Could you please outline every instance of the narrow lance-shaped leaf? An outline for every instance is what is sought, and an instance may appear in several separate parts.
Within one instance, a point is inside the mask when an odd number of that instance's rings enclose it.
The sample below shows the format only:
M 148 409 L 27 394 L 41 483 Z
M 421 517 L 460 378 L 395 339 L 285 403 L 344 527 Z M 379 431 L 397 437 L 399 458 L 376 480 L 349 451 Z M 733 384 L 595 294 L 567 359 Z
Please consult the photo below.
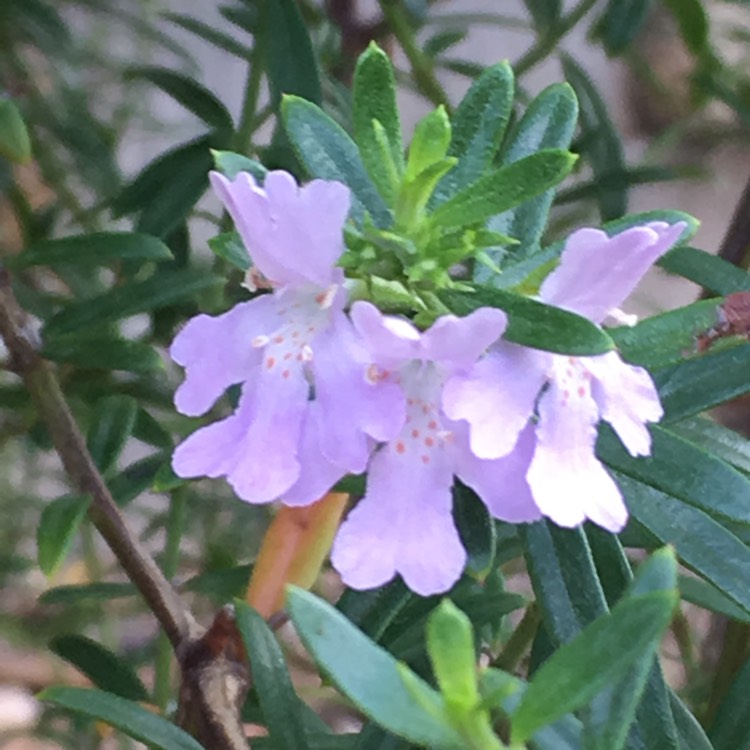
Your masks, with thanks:
M 37 530 L 37 543 L 39 567 L 47 576 L 51 576 L 60 566 L 70 550 L 75 536 L 85 516 L 91 501 L 90 496 L 68 495 L 49 502 L 43 509 Z
M 670 495 L 622 474 L 614 473 L 633 517 L 662 542 L 674 545 L 681 562 L 711 582 L 743 609 L 750 614 L 750 586 L 744 578 L 738 577 L 736 571 L 747 569 L 750 564 L 750 550 L 739 538 L 700 509 L 691 506 Z
M 134 670 L 127 662 L 102 645 L 84 636 L 73 634 L 57 636 L 50 642 L 49 647 L 53 653 L 72 664 L 85 675 L 98 687 L 128 700 L 139 701 L 148 700 L 148 692 L 143 683 Z
M 129 282 L 113 289 L 102 295 L 86 300 L 71 303 L 48 321 L 45 332 L 60 334 L 77 332 L 87 328 L 92 328 L 139 313 L 158 309 L 192 297 L 198 292 L 218 284 L 221 280 L 211 274 L 195 269 L 187 269 L 178 271 L 162 272 L 144 281 Z
M 233 128 L 232 118 L 225 106 L 207 89 L 193 79 L 166 68 L 150 66 L 129 68 L 126 72 L 126 78 L 146 80 L 154 84 L 210 126 L 223 130 L 229 131 Z
M 625 164 L 621 141 L 610 118 L 606 107 L 594 85 L 586 73 L 571 57 L 564 55 L 562 60 L 565 76 L 576 92 L 580 107 L 580 117 L 582 136 L 586 143 L 585 157 L 590 164 L 595 177 L 625 171 Z M 602 220 L 606 221 L 622 216 L 627 211 L 627 192 L 622 189 L 601 189 L 597 199 Z
M 514 89 L 514 78 L 512 70 L 506 61 L 487 68 L 473 84 L 458 106 L 451 120 L 452 136 L 447 155 L 458 158 L 457 166 L 442 179 L 435 191 L 433 203 L 437 205 L 449 198 L 460 189 L 478 180 L 486 168 L 490 166 L 496 154 L 508 123 L 512 109 Z
M 277 107 L 283 95 L 296 95 L 316 104 L 322 102 L 322 97 L 317 63 L 306 25 L 295 0 L 275 0 L 264 5 L 265 19 L 264 48 L 273 107 Z
M 404 680 L 404 668 L 386 651 L 373 643 L 331 606 L 303 590 L 290 587 L 287 599 L 288 612 L 303 642 L 321 668 L 339 689 L 367 716 L 388 730 L 417 744 L 441 748 L 464 748 L 463 741 L 447 721 L 440 695 L 415 675 L 409 672 L 408 685 Z
M 601 37 L 608 54 L 612 56 L 616 56 L 626 51 L 641 29 L 646 19 L 652 0 L 609 0 L 607 7 L 597 25 L 597 30 Z
M 138 704 L 103 691 L 69 687 L 51 687 L 39 694 L 38 698 L 43 701 L 52 703 L 80 714 L 100 720 L 118 729 L 128 736 L 159 750 L 205 750 L 194 738 L 171 722 L 142 707 Z
M 11 264 L 17 267 L 25 267 L 37 265 L 78 264 L 105 264 L 121 260 L 140 260 L 163 261 L 172 259 L 172 254 L 168 247 L 159 239 L 145 234 L 120 232 L 97 232 L 45 241 L 31 246 L 12 259 Z
M 491 171 L 438 207 L 430 218 L 432 226 L 444 228 L 461 226 L 482 222 L 539 194 L 561 181 L 572 169 L 577 157 L 567 151 L 550 149 L 540 151 L 507 166 Z
M 478 308 L 486 306 L 500 308 L 509 314 L 509 325 L 503 335 L 505 339 L 514 343 L 557 353 L 580 356 L 600 354 L 612 350 L 615 345 L 606 332 L 586 318 L 562 309 L 537 301 L 525 296 L 502 290 L 484 287 L 472 293 L 449 291 L 441 292 L 440 297 L 453 312 L 459 315 L 466 315 Z
M 392 63 L 386 53 L 373 42 L 359 58 L 355 70 L 353 84 L 353 114 L 355 138 L 364 164 L 370 176 L 384 198 L 391 201 L 396 187 L 392 177 L 400 178 L 404 168 L 403 146 L 400 121 L 396 99 L 395 82 Z M 382 154 L 375 123 L 379 123 L 385 138 L 386 154 Z M 388 161 L 396 174 L 390 173 Z
M 298 97 L 286 96 L 282 103 L 281 111 L 286 132 L 298 157 L 311 177 L 344 182 L 352 191 L 352 215 L 360 222 L 366 209 L 376 225 L 381 228 L 387 228 L 392 222 L 391 214 L 364 167 L 357 146 L 339 125 L 315 105 Z
M 554 148 L 569 148 L 577 122 L 578 104 L 572 88 L 566 84 L 554 84 L 542 92 L 532 101 L 518 124 L 509 137 L 507 146 L 502 153 L 502 164 L 511 164 L 541 149 Z M 490 229 L 517 239 L 520 243 L 509 251 L 511 258 L 520 260 L 533 255 L 537 252 L 556 190 L 550 187 L 546 192 L 492 218 L 488 225 Z M 498 279 L 490 268 L 478 262 L 475 267 L 475 280 L 495 283 Z M 501 260 L 498 253 L 489 253 L 491 259 L 497 263 Z
M 87 446 L 92 457 L 100 471 L 105 472 L 114 464 L 133 430 L 138 412 L 138 404 L 132 397 L 121 395 L 111 395 L 101 399 L 96 403 L 87 435 Z
M 254 687 L 258 695 L 271 740 L 279 750 L 308 750 L 309 746 L 307 742 L 301 715 L 300 701 L 294 690 L 283 655 L 274 635 L 260 614 L 243 601 L 235 600 L 236 621 L 247 650 L 251 667 Z
M 661 636 L 671 619 L 676 600 L 676 564 L 673 552 L 667 549 L 656 553 L 643 565 L 638 578 L 651 574 L 656 567 L 664 569 L 662 584 L 646 593 L 632 593 L 614 607 L 611 613 L 603 615 L 589 625 L 572 641 L 562 646 L 535 673 L 518 708 L 511 717 L 512 737 L 515 742 L 525 742 L 541 727 L 586 704 L 606 686 L 629 670 L 634 660 L 654 654 Z

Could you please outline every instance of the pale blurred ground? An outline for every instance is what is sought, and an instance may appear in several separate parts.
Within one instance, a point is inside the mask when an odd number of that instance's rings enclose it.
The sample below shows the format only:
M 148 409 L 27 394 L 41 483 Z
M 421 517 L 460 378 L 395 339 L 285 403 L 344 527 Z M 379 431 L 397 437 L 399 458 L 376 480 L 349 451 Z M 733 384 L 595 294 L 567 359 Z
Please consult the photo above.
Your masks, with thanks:
M 709 149 L 707 145 L 679 155 L 682 163 L 700 163 L 711 176 L 707 179 L 644 186 L 632 191 L 630 209 L 635 211 L 662 208 L 678 208 L 696 216 L 703 223 L 694 245 L 715 253 L 750 170 L 750 149 L 732 145 Z M 0 732 L 32 724 L 38 709 L 31 694 L 46 684 L 63 680 L 74 685 L 81 678 L 50 656 L 16 649 L 0 642 Z M 638 132 L 622 64 L 607 59 L 601 51 L 586 42 L 585 29 L 579 27 L 563 45 L 590 74 L 606 98 L 613 117 L 624 136 L 627 156 L 638 158 L 645 148 L 645 138 Z M 122 146 L 122 163 L 127 173 L 135 174 L 148 160 L 165 149 L 200 132 L 198 123 L 173 101 L 155 90 L 145 91 L 158 121 L 168 124 L 158 132 L 132 132 Z M 200 64 L 203 81 L 237 116 L 247 68 L 242 62 L 176 28 L 168 27 L 168 32 L 187 44 Z M 515 60 L 526 50 L 531 36 L 494 27 L 474 28 L 467 39 L 456 48 L 453 55 L 489 65 L 503 59 Z M 697 289 L 691 284 L 656 270 L 646 279 L 627 308 L 640 314 L 649 314 L 686 303 L 696 297 Z M 448 0 L 440 5 L 440 13 L 502 10 L 507 15 L 524 15 L 522 0 Z M 172 10 L 187 13 L 227 30 L 232 27 L 217 14 L 218 1 L 170 0 L 164 4 Z M 524 80 L 531 94 L 562 78 L 559 64 L 553 60 L 538 66 Z M 407 133 L 429 106 L 407 91 L 401 94 L 402 116 Z M 442 80 L 453 101 L 458 101 L 468 86 L 468 79 L 448 74 Z M 0 747 L 7 750 L 47 750 L 58 746 L 17 739 L 4 743 L 0 735 Z M 44 582 L 36 579 L 27 594 L 31 605 Z M 678 670 L 668 670 L 675 684 L 683 678 Z M 512 586 L 525 590 L 526 582 L 520 578 Z M 204 227 L 204 239 L 213 232 L 208 226 Z M 361 4 L 364 9 L 375 4 L 369 0 Z M 675 649 L 667 643 L 667 653 Z M 703 611 L 695 616 L 705 618 Z

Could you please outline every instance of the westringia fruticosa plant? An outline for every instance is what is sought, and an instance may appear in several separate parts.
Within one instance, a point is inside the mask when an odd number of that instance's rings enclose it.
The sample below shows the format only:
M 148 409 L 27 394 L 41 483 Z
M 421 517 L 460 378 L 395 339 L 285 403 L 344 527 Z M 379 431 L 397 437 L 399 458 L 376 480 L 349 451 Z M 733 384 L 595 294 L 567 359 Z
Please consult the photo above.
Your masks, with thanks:
M 64 741 L 73 747 L 97 719 L 148 745 L 169 750 L 259 747 L 278 750 L 351 749 L 734 750 L 750 746 L 749 587 L 750 459 L 746 441 L 701 414 L 750 390 L 750 282 L 745 271 L 688 245 L 698 220 L 677 210 L 628 214 L 611 187 L 596 194 L 602 225 L 573 226 L 552 211 L 559 185 L 574 172 L 602 179 L 600 134 L 608 123 L 590 82 L 570 58 L 562 66 L 571 83 L 555 83 L 533 98 L 516 97 L 516 75 L 507 62 L 481 70 L 456 109 L 438 103 L 403 142 L 392 59 L 374 42 L 356 59 L 350 115 L 327 115 L 310 39 L 295 3 L 268 5 L 264 19 L 297 50 L 289 65 L 269 56 L 270 110 L 255 113 L 261 75 L 251 72 L 247 117 L 236 128 L 223 104 L 195 83 L 160 68 L 138 73 L 186 104 L 212 129 L 158 159 L 121 192 L 112 207 L 117 215 L 138 214 L 135 233 L 102 231 L 34 244 L 10 260 L 0 288 L 0 335 L 33 403 L 33 439 L 56 447 L 75 492 L 46 505 L 38 533 L 40 568 L 52 575 L 65 559 L 76 531 L 100 530 L 129 579 L 53 587 L 42 597 L 50 607 L 141 594 L 161 625 L 153 691 L 116 648 L 112 629 L 101 629 L 106 646 L 69 629 L 51 648 L 89 676 L 95 688 L 52 687 L 41 694 L 52 707 L 39 726 L 53 735 L 61 715 L 77 714 Z M 297 695 L 275 633 L 290 619 L 323 680 L 325 698 L 351 719 L 348 733 L 335 733 Z M 639 321 L 621 311 L 626 300 L 655 264 L 700 284 L 716 296 Z M 724 651 L 712 678 L 701 679 L 681 599 L 727 618 L 735 648 Z M 186 215 L 208 186 L 222 208 L 211 271 L 188 267 Z M 191 567 L 202 572 L 187 581 L 178 578 L 181 534 L 191 526 L 195 534 L 233 512 L 229 541 L 244 550 L 241 566 L 214 549 Z M 165 552 L 157 565 L 130 528 L 128 504 L 145 488 L 170 495 L 169 509 L 146 527 L 166 530 Z M 32 148 L 14 101 L 0 100 L 0 154 L 21 162 Z M 383 13 L 431 100 L 441 94 L 405 34 L 401 3 L 383 2 Z M 672 628 L 691 688 L 679 696 L 662 674 L 659 644 Z M 47 266 L 81 299 L 52 297 L 29 271 Z M 251 150 L 244 136 L 274 112 L 279 122 L 268 148 Z M 155 450 L 119 472 L 117 458 L 131 435 Z M 614 50 L 620 9 L 610 2 L 597 31 Z M 177 17 L 180 24 L 240 56 L 248 53 L 196 22 Z M 119 321 L 147 311 L 150 334 L 126 339 Z M 218 613 L 196 606 L 200 627 L 180 594 L 207 593 Z M 529 3 L 541 41 L 547 12 Z M 89 268 L 114 263 L 114 286 Z M 254 31 L 258 19 L 249 10 L 232 21 Z M 156 347 L 166 354 L 176 385 L 169 386 Z M 180 690 L 172 690 L 171 650 L 179 665 Z M 88 567 L 97 568 L 96 549 L 87 535 Z M 525 594 L 510 593 L 505 583 L 513 574 Z M 245 738 L 248 723 L 262 726 L 262 737 Z M 325 599 L 309 592 L 322 579 Z M 40 336 L 26 313 L 43 320 Z

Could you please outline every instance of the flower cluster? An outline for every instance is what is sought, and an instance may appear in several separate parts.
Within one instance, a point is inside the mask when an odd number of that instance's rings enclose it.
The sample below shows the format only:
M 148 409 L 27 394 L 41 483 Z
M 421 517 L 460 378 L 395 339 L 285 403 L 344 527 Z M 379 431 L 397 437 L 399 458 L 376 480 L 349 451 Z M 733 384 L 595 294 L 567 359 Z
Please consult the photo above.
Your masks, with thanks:
M 400 573 L 409 587 L 423 596 L 448 589 L 459 577 L 467 559 L 452 517 L 452 485 L 456 476 L 475 491 L 495 517 L 512 522 L 534 521 L 546 515 L 561 526 L 575 526 L 587 518 L 611 531 L 620 531 L 628 517 L 619 489 L 593 453 L 597 422 L 608 420 L 632 455 L 647 455 L 651 445 L 646 423 L 658 420 L 663 412 L 648 372 L 624 363 L 616 352 L 590 357 L 567 357 L 515 345 L 501 339 L 508 320 L 502 311 L 484 307 L 463 318 L 445 315 L 423 332 L 405 318 L 385 315 L 369 302 L 356 301 L 348 312 L 344 274 L 336 264 L 344 250 L 343 227 L 349 208 L 349 190 L 340 183 L 315 180 L 300 188 L 288 173 L 269 172 L 262 187 L 246 172 L 231 181 L 212 173 L 212 185 L 232 217 L 252 259 L 256 276 L 262 273 L 272 290 L 215 317 L 201 315 L 188 322 L 172 344 L 171 355 L 187 372 L 174 400 L 179 411 L 189 415 L 203 415 L 230 385 L 241 384 L 240 400 L 232 416 L 197 430 L 176 449 L 172 464 L 179 477 L 226 477 L 239 497 L 254 504 L 279 500 L 291 506 L 313 503 L 346 474 L 367 472 L 367 492 L 341 525 L 331 559 L 347 584 L 358 589 L 379 586 Z M 656 222 L 626 230 L 611 238 L 600 230 L 584 229 L 569 236 L 559 264 L 539 289 L 541 301 L 570 310 L 598 324 L 628 296 L 647 269 L 678 240 L 685 225 Z

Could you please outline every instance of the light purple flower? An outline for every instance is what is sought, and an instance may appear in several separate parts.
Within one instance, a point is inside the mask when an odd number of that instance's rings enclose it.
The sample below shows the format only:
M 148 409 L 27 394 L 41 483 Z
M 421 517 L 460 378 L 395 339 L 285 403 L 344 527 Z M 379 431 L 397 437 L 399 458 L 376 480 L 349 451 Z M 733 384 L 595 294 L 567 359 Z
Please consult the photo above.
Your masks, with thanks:
M 655 386 L 645 369 L 625 364 L 616 352 L 586 357 L 565 357 L 500 341 L 473 370 L 453 376 L 444 389 L 443 408 L 450 419 L 469 421 L 471 451 L 485 461 L 487 476 L 478 491 L 498 519 L 514 520 L 518 495 L 490 490 L 511 484 L 526 502 L 530 494 L 539 511 L 562 527 L 573 527 L 589 519 L 610 531 L 620 531 L 627 521 L 627 512 L 619 488 L 595 455 L 596 427 L 601 418 L 610 423 L 631 455 L 648 455 L 652 441 L 646 425 L 659 420 L 663 413 Z M 540 290 L 541 300 L 579 314 L 598 324 L 625 300 L 651 265 L 677 242 L 686 225 L 655 222 L 628 229 L 611 238 L 599 229 L 583 229 L 569 236 L 558 267 L 545 280 Z M 519 471 L 528 489 L 518 491 Z
M 465 427 L 448 419 L 441 407 L 441 391 L 447 377 L 470 368 L 505 328 L 506 318 L 502 311 L 483 308 L 464 318 L 444 316 L 422 334 L 407 320 L 383 315 L 371 303 L 356 302 L 351 311 L 352 320 L 370 356 L 369 378 L 373 383 L 390 384 L 387 408 L 400 416 L 399 432 L 377 450 L 370 461 L 366 495 L 346 518 L 334 542 L 331 560 L 347 585 L 359 589 L 380 586 L 399 573 L 412 590 L 424 596 L 446 590 L 459 578 L 465 564 L 466 554 L 453 521 L 451 489 L 455 473 L 471 485 L 481 463 L 470 451 Z
M 257 270 L 272 283 L 273 292 L 239 304 L 220 316 L 199 315 L 191 320 L 175 338 L 169 354 L 187 370 L 185 380 L 175 394 L 175 404 L 180 412 L 193 416 L 204 414 L 231 384 L 243 384 L 238 407 L 232 416 L 196 431 L 177 448 L 173 457 L 173 468 L 180 477 L 225 476 L 241 499 L 259 504 L 281 498 L 289 504 L 307 504 L 317 499 L 345 474 L 364 470 L 373 439 L 388 439 L 397 427 L 397 416 L 382 408 L 380 400 L 388 391 L 365 382 L 360 364 L 348 353 L 356 348 L 354 331 L 343 310 L 346 299 L 342 271 L 334 265 L 344 249 L 342 229 L 349 209 L 349 190 L 340 183 L 316 180 L 300 188 L 286 172 L 269 172 L 262 188 L 245 172 L 232 182 L 213 172 L 211 182 L 233 218 Z

